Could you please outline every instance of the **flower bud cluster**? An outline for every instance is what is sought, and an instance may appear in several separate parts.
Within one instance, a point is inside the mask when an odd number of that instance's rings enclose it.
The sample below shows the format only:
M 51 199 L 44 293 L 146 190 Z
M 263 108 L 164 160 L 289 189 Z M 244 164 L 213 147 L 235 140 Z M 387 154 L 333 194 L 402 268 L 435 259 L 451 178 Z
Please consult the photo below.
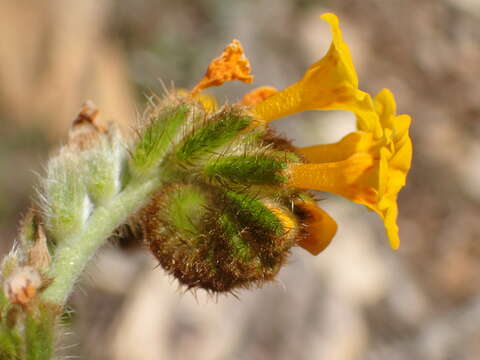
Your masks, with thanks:
M 48 285 L 50 281 L 46 273 L 51 259 L 46 237 L 36 212 L 31 209 L 25 217 L 21 225 L 19 242 L 14 248 L 4 259 L 0 267 L 0 359 L 29 359 L 50 360 L 53 353 L 54 338 L 59 308 L 43 302 L 40 297 L 41 293 Z
M 125 160 L 125 147 L 116 128 L 104 129 L 95 123 L 97 112 L 91 104 L 87 103 L 73 124 L 69 134 L 69 142 L 59 150 L 58 154 L 49 160 L 45 177 L 43 181 L 42 206 L 45 213 L 45 219 L 46 227 L 51 238 L 57 242 L 77 234 L 81 231 L 94 207 L 104 204 L 118 193 L 122 187 L 122 179 Z
M 300 216 L 298 204 L 312 199 L 304 192 L 300 193 L 291 187 L 286 186 L 288 164 L 301 162 L 287 141 L 278 137 L 265 127 L 255 126 L 253 117 L 240 105 L 225 106 L 215 112 L 210 112 L 199 103 L 187 97 L 178 97 L 160 105 L 164 109 L 159 109 L 134 149 L 131 163 L 135 173 L 151 171 L 155 168 L 162 174 L 164 181 L 161 189 L 137 217 L 141 224 L 145 241 L 164 269 L 189 288 L 201 288 L 216 292 L 231 291 L 235 289 L 261 285 L 266 281 L 272 280 L 286 261 L 290 248 L 298 243 L 304 235 L 302 228 L 308 216 Z M 175 137 L 170 135 L 170 129 L 176 129 Z M 165 146 L 163 136 L 168 137 L 169 141 Z M 149 158 L 145 154 L 156 154 Z

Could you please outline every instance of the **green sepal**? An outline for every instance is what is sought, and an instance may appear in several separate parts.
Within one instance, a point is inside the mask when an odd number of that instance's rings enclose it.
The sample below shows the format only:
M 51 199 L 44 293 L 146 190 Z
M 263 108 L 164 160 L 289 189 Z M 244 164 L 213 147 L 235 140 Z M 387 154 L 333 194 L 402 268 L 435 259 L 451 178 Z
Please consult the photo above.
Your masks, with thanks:
M 227 208 L 243 226 L 263 231 L 273 236 L 279 236 L 283 235 L 284 231 L 282 224 L 275 214 L 271 211 L 260 201 L 247 195 L 238 193 L 231 191 L 225 193 L 226 199 L 230 206 Z
M 194 236 L 199 234 L 202 217 L 204 216 L 207 203 L 206 197 L 200 189 L 194 186 L 190 186 L 186 185 L 175 189 L 168 195 L 165 206 L 165 211 L 173 226 L 178 230 L 186 235 Z
M 286 181 L 286 177 L 281 174 L 282 170 L 286 169 L 287 163 L 272 157 L 257 155 L 243 155 L 239 156 L 232 156 L 219 158 L 206 165 L 205 170 L 205 174 L 209 177 L 221 180 L 226 180 L 237 184 L 252 185 L 278 185 Z
M 5 360 L 21 360 L 22 344 L 22 339 L 18 333 L 17 329 L 7 327 L 7 325 L 3 323 L 0 323 L 0 359 Z
M 132 152 L 132 156 L 130 160 L 130 169 L 133 176 L 143 176 L 155 170 L 168 150 L 181 127 L 185 122 L 188 117 L 189 107 L 185 104 L 177 106 L 169 107 L 162 109 L 160 113 L 153 118 L 150 123 L 143 131 L 140 135 L 138 142 Z
M 95 158 L 90 159 L 89 165 L 87 170 L 89 175 L 86 181 L 88 192 L 92 200 L 96 203 L 102 203 L 114 196 L 119 191 L 119 178 L 112 177 L 113 173 L 111 164 L 107 159 L 100 156 L 95 156 Z
M 0 282 L 0 321 L 2 320 L 3 316 L 3 311 L 5 308 L 9 303 L 8 299 L 5 294 L 3 290 L 3 283 Z
M 124 145 L 122 144 L 120 134 L 112 128 L 108 135 L 100 138 L 100 143 L 96 146 L 86 151 L 84 156 L 85 176 L 85 183 L 90 197 L 95 204 L 102 204 L 109 200 L 119 192 L 122 188 L 123 170 L 125 163 Z
M 228 214 L 222 214 L 219 219 L 219 222 L 222 228 L 224 235 L 231 247 L 233 257 L 239 258 L 247 264 L 253 261 L 253 255 L 250 247 L 247 242 L 243 239 L 241 234 L 238 230 L 236 224 Z
M 73 154 L 64 153 L 51 160 L 48 165 L 47 177 L 45 181 L 45 205 L 48 216 L 46 216 L 46 227 L 55 240 L 59 241 L 79 232 L 82 228 L 89 214 L 90 203 L 85 186 L 83 182 L 82 169 L 77 162 L 78 158 Z
M 56 314 L 47 307 L 40 306 L 39 311 L 34 314 L 30 312 L 27 315 L 25 319 L 25 349 L 26 353 L 25 360 L 51 360 L 54 352 L 54 337 Z
M 1 278 L 5 279 L 9 277 L 12 273 L 19 265 L 19 259 L 18 255 L 16 251 L 11 251 L 2 261 L 0 268 L 0 274 Z
M 17 330 L 11 323 L 9 313 L 11 311 L 15 311 L 14 306 L 9 301 L 3 290 L 3 284 L 0 283 L 0 359 L 10 360 L 15 360 L 20 359 L 22 348 L 22 339 Z
M 291 163 L 293 162 L 297 163 L 302 161 L 301 160 L 300 157 L 296 154 L 290 151 L 271 151 L 273 152 L 269 153 L 270 155 L 282 160 L 282 161 Z
M 202 125 L 192 131 L 179 146 L 176 152 L 176 157 L 179 161 L 186 162 L 191 164 L 195 161 L 201 160 L 205 155 L 211 154 L 226 144 L 239 135 L 241 131 L 245 129 L 250 125 L 252 118 L 241 113 L 239 110 L 226 110 L 208 120 Z

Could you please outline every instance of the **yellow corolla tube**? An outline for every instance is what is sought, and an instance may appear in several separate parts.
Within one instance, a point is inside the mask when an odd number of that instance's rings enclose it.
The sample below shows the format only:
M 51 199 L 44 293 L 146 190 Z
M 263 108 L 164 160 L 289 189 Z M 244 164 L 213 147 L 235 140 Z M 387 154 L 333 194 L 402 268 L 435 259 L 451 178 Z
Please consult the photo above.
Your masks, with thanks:
M 398 249 L 399 245 L 398 227 L 396 221 L 398 213 L 397 198 L 399 192 L 406 182 L 406 177 L 411 166 L 412 146 L 408 133 L 411 120 L 408 115 L 396 115 L 396 104 L 392 93 L 385 89 L 378 94 L 373 103 L 375 116 L 368 115 L 366 119 L 359 118 L 358 125 L 359 130 L 346 136 L 338 143 L 299 148 L 298 152 L 305 157 L 308 163 L 291 165 L 289 169 L 290 178 L 290 184 L 299 188 L 312 189 L 334 193 L 366 206 L 375 211 L 382 217 L 392 248 Z M 371 121 L 381 124 L 381 133 L 373 129 Z
M 322 59 L 310 66 L 301 80 L 269 97 L 264 101 L 251 108 L 253 112 L 259 120 L 267 122 L 292 114 L 310 110 L 346 110 L 361 114 L 364 118 L 372 109 L 371 99 L 368 94 L 358 89 L 358 79 L 347 44 L 343 40 L 337 16 L 331 13 L 322 14 L 320 18 L 329 23 L 333 37 L 331 45 L 327 53 Z

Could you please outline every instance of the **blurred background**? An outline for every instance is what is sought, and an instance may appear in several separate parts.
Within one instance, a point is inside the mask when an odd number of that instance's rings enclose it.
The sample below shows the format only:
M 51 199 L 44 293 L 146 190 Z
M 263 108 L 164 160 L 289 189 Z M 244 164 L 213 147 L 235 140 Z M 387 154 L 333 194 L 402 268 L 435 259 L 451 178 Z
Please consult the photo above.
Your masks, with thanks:
M 238 297 L 228 296 L 209 297 L 202 293 L 185 293 L 173 279 L 167 277 L 148 253 L 137 246 L 109 246 L 100 253 L 71 301 L 73 334 L 67 337 L 68 353 L 92 360 L 275 359 L 395 360 L 480 359 L 480 26 L 480 2 L 476 0 L 247 0 L 243 1 L 225 0 L 81 0 L 8 0 L 0 2 L 0 254 L 9 250 L 21 215 L 34 195 L 34 186 L 50 151 L 67 138 L 65 133 L 83 101 L 91 98 L 101 110 L 103 121 L 117 121 L 127 133 L 143 110 L 147 94 L 163 92 L 162 84 L 190 88 L 201 78 L 211 58 L 216 57 L 233 37 L 242 41 L 256 78 L 253 86 L 233 82 L 212 91 L 221 100 L 234 101 L 254 86 L 271 85 L 282 88 L 300 78 L 307 67 L 326 52 L 331 38 L 327 27 L 317 16 L 329 10 L 338 14 L 360 76 L 361 88 L 375 94 L 384 87 L 392 89 L 397 99 L 399 112 L 412 114 L 413 120 L 411 134 L 414 144 L 414 160 L 407 187 L 399 194 L 401 248 L 397 253 L 390 250 L 381 221 L 366 209 L 334 196 L 325 196 L 322 205 L 339 222 L 339 232 L 328 250 L 314 258 L 301 249 L 294 249 L 290 264 L 281 271 L 278 282 L 257 290 L 239 292 Z M 351 115 L 341 112 L 310 112 L 276 121 L 273 126 L 300 146 L 338 140 L 355 126 Z

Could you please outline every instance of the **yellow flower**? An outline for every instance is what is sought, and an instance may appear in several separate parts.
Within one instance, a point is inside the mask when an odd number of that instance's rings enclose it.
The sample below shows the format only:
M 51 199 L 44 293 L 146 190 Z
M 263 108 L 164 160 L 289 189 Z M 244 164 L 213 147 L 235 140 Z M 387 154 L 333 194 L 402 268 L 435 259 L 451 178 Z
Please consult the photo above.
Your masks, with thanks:
M 291 175 L 290 182 L 293 186 L 331 192 L 345 197 L 353 201 L 364 205 L 375 211 L 382 217 L 392 248 L 398 249 L 399 245 L 398 227 L 396 221 L 398 213 L 397 198 L 398 193 L 405 184 L 407 174 L 411 164 L 412 146 L 408 133 L 408 129 L 411 121 L 408 115 L 396 115 L 396 107 L 394 98 L 390 91 L 384 89 L 376 97 L 374 103 L 375 114 L 368 119 L 359 119 L 358 124 L 359 131 L 349 134 L 336 144 L 320 145 L 298 149 L 309 163 L 294 165 L 290 168 Z M 374 133 L 369 132 L 369 122 L 381 124 L 381 136 L 375 138 Z
M 333 37 L 332 43 L 326 55 L 320 60 L 309 67 L 301 80 L 272 96 L 252 109 L 255 115 L 260 119 L 267 122 L 292 114 L 310 110 L 346 110 L 365 115 L 371 111 L 371 101 L 368 94 L 358 89 L 358 79 L 347 44 L 343 40 L 338 19 L 333 13 L 322 14 L 322 19 L 329 23 Z
M 320 17 L 329 23 L 333 34 L 333 40 L 327 55 L 311 66 L 300 81 L 269 97 L 264 101 L 254 106 L 252 110 L 259 119 L 267 122 L 292 114 L 308 110 L 347 110 L 356 114 L 358 131 L 348 135 L 336 144 L 319 145 L 298 150 L 309 163 L 291 165 L 290 170 L 290 184 L 295 187 L 332 192 L 364 205 L 377 212 L 383 219 L 392 248 L 397 249 L 399 245 L 398 228 L 396 221 L 398 213 L 397 200 L 398 193 L 405 184 L 407 174 L 411 164 L 412 147 L 408 132 L 410 118 L 406 115 L 397 116 L 395 102 L 392 94 L 387 89 L 380 92 L 373 103 L 370 95 L 358 89 L 358 79 L 348 47 L 343 40 L 337 17 L 332 14 L 325 14 Z M 318 227 L 319 232 L 326 230 Z
M 398 193 L 405 184 L 407 175 L 411 165 L 412 145 L 408 133 L 411 120 L 408 115 L 396 115 L 396 104 L 392 93 L 384 88 L 373 101 L 369 94 L 359 89 L 357 76 L 348 46 L 343 40 L 338 19 L 333 13 L 322 14 L 322 19 L 329 23 L 333 37 L 331 45 L 326 55 L 308 68 L 302 79 L 281 91 L 268 87 L 259 88 L 246 95 L 242 101 L 243 105 L 248 106 L 258 122 L 265 124 L 271 121 L 288 115 L 310 110 L 346 110 L 354 113 L 357 118 L 357 131 L 350 133 L 337 143 L 319 145 L 296 149 L 303 156 L 306 163 L 295 163 L 290 165 L 287 171 L 289 185 L 297 188 L 318 190 L 334 193 L 366 206 L 379 214 L 383 220 L 392 248 L 397 249 L 399 245 L 398 228 L 396 221 L 398 213 L 397 200 Z M 326 247 L 336 232 L 336 222 L 314 203 L 310 202 L 295 204 L 300 210 L 308 215 L 306 237 L 298 244 L 315 255 Z M 245 66 L 245 60 L 240 43 L 235 43 L 236 54 L 233 58 L 223 55 L 211 63 L 222 71 L 207 72 L 206 76 L 193 91 L 194 95 L 207 84 L 217 85 L 224 81 L 237 79 L 251 81 L 249 66 Z M 247 71 L 238 72 L 239 67 Z

